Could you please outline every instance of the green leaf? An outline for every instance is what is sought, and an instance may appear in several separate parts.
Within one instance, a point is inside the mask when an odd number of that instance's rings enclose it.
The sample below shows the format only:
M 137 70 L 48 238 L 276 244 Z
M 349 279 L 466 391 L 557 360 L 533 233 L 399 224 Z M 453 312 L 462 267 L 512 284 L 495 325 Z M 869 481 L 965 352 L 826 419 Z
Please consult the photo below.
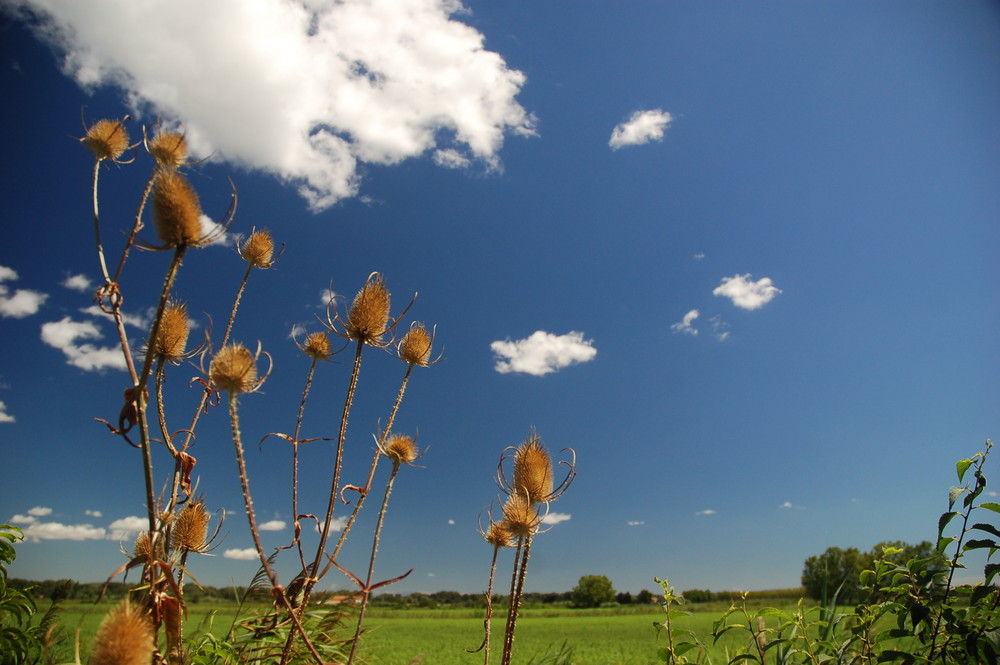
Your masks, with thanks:
M 964 487 L 951 487 L 949 493 L 949 510 L 953 507 L 958 498 L 968 489 Z
M 991 511 L 995 512 L 1000 513 L 1000 503 L 992 502 L 985 502 L 978 505 L 977 508 L 984 508 Z
M 970 529 L 983 531 L 995 536 L 1000 537 L 1000 529 L 990 524 L 984 523 L 976 523 Z
M 984 583 L 985 585 L 989 585 L 992 579 L 1000 573 L 1000 563 L 989 563 L 984 566 L 984 574 L 985 578 Z
M 685 653 L 698 645 L 688 642 L 681 642 L 675 645 L 674 650 L 675 654 L 681 655 Z
M 753 654 L 742 654 L 733 658 L 729 661 L 729 665 L 732 665 L 741 661 L 747 661 L 760 662 L 759 658 Z
M 989 539 L 971 539 L 963 546 L 963 550 L 985 549 L 987 548 L 994 549 L 998 547 L 996 541 Z
M 957 474 L 959 482 L 963 482 L 962 481 L 967 470 L 972 466 L 973 462 L 971 459 L 964 459 L 957 462 L 956 467 Z
M 941 515 L 939 519 L 938 528 L 938 532 L 939 536 L 942 534 L 947 526 L 953 518 L 960 515 L 960 513 L 955 511 L 950 511 Z
M 951 544 L 955 542 L 955 538 L 951 537 L 940 537 L 937 546 L 937 551 L 942 554 Z

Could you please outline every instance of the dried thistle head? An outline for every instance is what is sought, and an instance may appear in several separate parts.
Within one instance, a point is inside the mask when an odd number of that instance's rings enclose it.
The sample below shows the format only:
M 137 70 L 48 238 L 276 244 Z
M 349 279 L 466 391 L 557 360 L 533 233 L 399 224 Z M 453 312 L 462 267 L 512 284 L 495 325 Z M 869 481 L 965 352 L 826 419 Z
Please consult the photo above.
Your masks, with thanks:
M 531 536 L 536 532 L 541 522 L 541 517 L 533 503 L 528 500 L 523 494 L 516 493 L 509 496 L 502 507 L 502 512 L 506 527 L 511 535 L 518 538 Z
M 326 331 L 319 331 L 308 335 L 303 343 L 298 347 L 307 355 L 316 360 L 326 360 L 333 354 L 330 342 L 329 336 Z
M 141 531 L 136 537 L 133 548 L 133 557 L 150 556 L 150 549 L 151 539 L 148 531 Z M 164 543 L 162 538 L 158 538 L 156 548 L 156 557 L 159 561 L 165 558 L 165 552 Z
M 220 389 L 235 394 L 254 391 L 259 385 L 255 355 L 240 343 L 233 343 L 222 348 L 212 359 L 209 370 L 209 375 L 213 384 Z
M 247 261 L 251 266 L 267 269 L 273 264 L 274 242 L 268 230 L 261 230 L 252 232 L 239 248 L 239 251 L 243 259 Z
M 378 273 L 373 273 L 362 288 L 357 294 L 347 314 L 346 331 L 349 338 L 372 345 L 379 345 L 387 329 L 388 325 L 390 306 L 390 295 L 385 286 L 382 276 Z
M 106 159 L 117 161 L 129 147 L 129 137 L 123 120 L 102 119 L 93 124 L 87 131 L 85 136 L 82 140 L 93 153 L 98 161 Z
M 553 492 L 553 470 L 551 458 L 536 433 L 532 431 L 528 438 L 516 449 L 514 455 L 512 484 L 516 491 L 523 494 L 532 503 L 549 501 Z
M 164 170 L 157 179 L 153 197 L 153 215 L 158 234 L 162 242 L 169 247 L 176 247 L 202 244 L 203 240 L 201 217 L 202 212 L 197 194 L 192 186 L 184 176 L 175 170 Z
M 482 533 L 484 540 L 495 548 L 509 547 L 513 545 L 515 537 L 512 533 L 508 524 L 504 521 L 491 522 L 486 531 Z
M 392 433 L 388 438 L 384 445 L 382 452 L 390 459 L 397 464 L 410 464 L 419 457 L 419 453 L 417 445 L 414 439 L 408 435 Z
M 210 519 L 210 514 L 206 509 L 203 502 L 199 500 L 188 504 L 177 514 L 171 532 L 172 541 L 175 548 L 184 551 L 203 552 L 206 547 L 208 539 L 208 527 Z
M 152 660 L 155 647 L 154 631 L 149 615 L 139 607 L 133 607 L 127 597 L 123 602 L 111 610 L 104 618 L 95 637 L 89 661 L 89 665 L 148 665 Z
M 173 131 L 160 131 L 154 138 L 147 143 L 148 152 L 152 155 L 158 164 L 163 167 L 173 169 L 183 165 L 187 156 L 187 147 L 184 135 Z
M 183 303 L 168 302 L 163 312 L 156 338 L 152 350 L 155 355 L 169 361 L 178 361 L 184 358 L 186 345 L 190 330 L 190 324 L 187 314 L 186 307 Z
M 423 324 L 415 321 L 398 345 L 397 350 L 400 358 L 405 362 L 411 365 L 427 366 L 430 362 L 433 339 Z

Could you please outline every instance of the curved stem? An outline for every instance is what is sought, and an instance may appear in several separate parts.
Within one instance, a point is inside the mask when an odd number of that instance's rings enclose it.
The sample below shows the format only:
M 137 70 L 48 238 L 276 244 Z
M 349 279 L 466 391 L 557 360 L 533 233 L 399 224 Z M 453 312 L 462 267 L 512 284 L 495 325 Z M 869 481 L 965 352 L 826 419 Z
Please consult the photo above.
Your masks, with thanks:
M 292 512 L 293 518 L 297 523 L 299 514 L 298 505 L 298 445 L 305 408 L 315 371 L 317 359 L 312 358 L 302 395 L 296 420 L 292 444 Z M 296 543 L 302 569 L 306 571 L 306 564 L 302 544 L 296 535 Z
M 236 314 L 238 309 L 250 275 L 254 265 L 249 264 L 236 295 L 221 345 L 222 346 L 226 345 L 230 337 Z
M 141 217 L 154 183 L 159 173 L 159 169 L 154 169 L 145 187 L 139 203 L 131 231 L 125 246 L 113 279 L 116 284 L 119 280 L 125 264 L 131 249 L 134 245 L 138 233 L 143 227 Z

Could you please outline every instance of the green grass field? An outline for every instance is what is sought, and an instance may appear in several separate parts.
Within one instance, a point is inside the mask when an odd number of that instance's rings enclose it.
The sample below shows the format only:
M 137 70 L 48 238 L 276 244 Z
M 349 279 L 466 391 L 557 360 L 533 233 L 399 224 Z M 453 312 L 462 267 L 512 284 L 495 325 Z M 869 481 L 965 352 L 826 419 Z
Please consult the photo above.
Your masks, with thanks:
M 589 611 L 560 608 L 527 609 L 522 612 L 515 640 L 515 662 L 525 664 L 556 652 L 564 645 L 573 652 L 569 661 L 575 665 L 650 665 L 656 663 L 656 651 L 664 645 L 664 638 L 657 635 L 652 622 L 662 619 L 663 613 L 656 605 L 642 608 L 628 607 Z M 367 620 L 363 654 L 370 665 L 406 665 L 414 662 L 429 665 L 476 665 L 483 662 L 483 654 L 465 652 L 479 646 L 483 637 L 483 616 L 474 610 L 396 610 L 374 609 Z M 63 605 L 62 622 L 71 637 L 79 627 L 82 654 L 86 654 L 102 617 L 111 604 L 95 605 L 69 602 Z M 217 636 L 226 635 L 236 609 L 234 604 L 191 604 L 185 626 L 187 635 L 195 635 L 210 626 Z M 707 644 L 711 642 L 712 623 L 724 612 L 720 605 L 714 604 L 677 621 L 676 627 L 695 631 Z M 726 647 L 734 647 L 736 639 L 745 640 L 743 634 L 733 636 L 733 641 L 721 643 L 709 652 L 713 662 L 725 662 Z M 499 611 L 493 622 L 493 653 L 499 655 L 504 619 Z

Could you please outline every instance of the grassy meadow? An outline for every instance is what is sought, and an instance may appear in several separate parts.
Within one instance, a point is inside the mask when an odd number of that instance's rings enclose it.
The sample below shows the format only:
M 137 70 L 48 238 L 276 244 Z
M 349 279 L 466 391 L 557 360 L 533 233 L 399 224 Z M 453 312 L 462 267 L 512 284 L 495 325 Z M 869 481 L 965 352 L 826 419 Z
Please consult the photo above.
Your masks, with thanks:
M 664 636 L 658 637 L 652 622 L 663 619 L 663 611 L 656 605 L 583 610 L 560 607 L 526 608 L 522 611 L 515 642 L 515 663 L 537 663 L 565 648 L 572 656 L 559 662 L 576 665 L 650 665 L 657 662 L 656 652 L 663 644 Z M 475 665 L 482 662 L 484 655 L 465 652 L 480 645 L 483 635 L 483 616 L 481 612 L 467 609 L 394 609 L 376 608 L 371 611 L 362 655 L 370 665 L 406 665 L 413 662 L 431 665 Z M 62 604 L 61 622 L 69 636 L 70 655 L 73 634 L 79 629 L 81 650 L 85 654 L 109 603 L 97 605 L 70 601 Z M 218 637 L 225 637 L 238 608 L 232 603 L 201 603 L 189 605 L 186 631 L 192 637 L 208 629 Z M 712 626 L 728 607 L 721 603 L 687 606 L 693 615 L 675 620 L 675 628 L 692 630 L 710 645 Z M 714 662 L 726 662 L 726 648 L 735 646 L 737 638 L 735 634 L 708 652 Z M 498 653 L 503 630 L 503 611 L 498 610 L 494 617 L 492 647 Z M 793 611 L 793 604 L 784 608 Z

